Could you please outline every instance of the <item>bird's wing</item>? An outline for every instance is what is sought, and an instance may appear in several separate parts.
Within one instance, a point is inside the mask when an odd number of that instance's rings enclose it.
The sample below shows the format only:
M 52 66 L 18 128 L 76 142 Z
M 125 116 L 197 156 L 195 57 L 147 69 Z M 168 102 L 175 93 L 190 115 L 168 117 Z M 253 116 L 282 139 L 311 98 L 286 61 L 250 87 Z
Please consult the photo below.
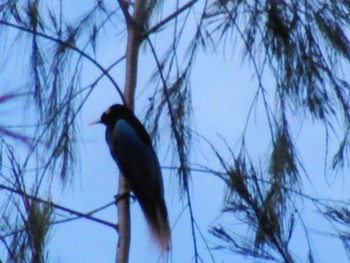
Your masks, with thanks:
M 163 197 L 163 185 L 160 167 L 157 156 L 152 146 L 144 142 L 132 125 L 130 125 L 125 119 L 119 119 L 114 127 L 112 136 L 109 138 L 113 138 L 110 146 L 112 153 L 115 157 L 119 167 L 130 186 L 136 197 L 141 198 L 141 196 L 149 197 L 152 196 Z

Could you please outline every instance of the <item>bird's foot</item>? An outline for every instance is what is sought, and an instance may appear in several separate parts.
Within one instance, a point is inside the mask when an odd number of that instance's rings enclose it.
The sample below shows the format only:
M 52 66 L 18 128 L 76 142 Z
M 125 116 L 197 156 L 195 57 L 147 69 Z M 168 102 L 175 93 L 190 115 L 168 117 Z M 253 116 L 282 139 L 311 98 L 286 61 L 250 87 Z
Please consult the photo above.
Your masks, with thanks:
M 126 198 L 131 198 L 133 202 L 134 200 L 135 202 L 135 198 L 136 199 L 134 195 L 133 196 L 130 192 L 126 192 L 122 194 L 118 194 L 114 196 L 115 200 L 115 202 L 116 206 L 119 202 L 120 201 Z

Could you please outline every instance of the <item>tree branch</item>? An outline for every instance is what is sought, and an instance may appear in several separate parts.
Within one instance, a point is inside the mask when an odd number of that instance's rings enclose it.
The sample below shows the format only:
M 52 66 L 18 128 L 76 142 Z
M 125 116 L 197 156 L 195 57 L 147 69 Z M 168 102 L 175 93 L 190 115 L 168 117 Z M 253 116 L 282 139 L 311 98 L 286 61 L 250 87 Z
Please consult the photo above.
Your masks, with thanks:
M 118 226 L 117 225 L 101 219 L 91 216 L 91 212 L 87 214 L 73 210 L 69 208 L 59 205 L 51 201 L 45 200 L 35 196 L 27 194 L 26 192 L 9 187 L 2 184 L 0 184 L 0 189 L 3 189 L 21 196 L 23 196 L 32 200 L 36 202 L 38 202 L 46 204 L 54 208 L 68 213 L 83 218 L 99 223 L 112 228 L 116 230 L 118 230 Z
M 143 37 L 146 37 L 153 33 L 157 31 L 162 27 L 164 26 L 173 19 L 177 17 L 183 12 L 194 5 L 198 0 L 194 0 L 189 2 L 180 8 L 178 9 L 163 20 L 158 23 L 151 28 L 147 30 L 147 31 L 143 33 Z
M 142 15 L 145 9 L 145 1 L 136 1 L 134 4 L 134 11 L 132 17 L 129 15 L 128 6 L 123 0 L 118 0 L 120 6 L 124 14 L 127 27 L 128 39 L 127 37 L 126 58 L 125 87 L 124 90 L 125 103 L 132 111 L 134 108 L 134 100 L 136 85 L 137 73 L 138 53 L 139 47 L 142 41 L 142 38 L 140 38 L 141 30 L 143 27 Z M 118 240 L 116 260 L 117 263 L 126 263 L 128 262 L 130 246 L 130 203 L 129 198 L 124 198 L 119 201 L 117 206 L 118 212 L 119 240 Z M 120 173 L 119 182 L 118 194 L 122 195 L 130 191 L 130 189 L 124 177 Z
M 191 226 L 191 230 L 194 248 L 195 259 L 194 259 L 196 263 L 198 262 L 199 256 L 197 246 L 195 227 L 195 222 L 189 190 L 188 183 L 188 175 L 189 169 L 185 158 L 185 154 L 181 148 L 177 147 L 178 156 L 179 156 L 181 170 L 184 175 L 184 186 L 186 193 L 190 216 Z M 172 130 L 174 134 L 177 145 L 181 145 L 180 141 L 181 141 L 180 135 L 176 126 L 175 121 L 173 110 L 171 105 L 169 93 L 167 87 L 165 78 L 163 74 L 162 68 L 157 55 L 154 47 L 149 37 L 146 38 L 146 39 L 150 47 L 158 69 L 160 75 L 167 104 L 171 122 Z
M 57 43 L 61 45 L 69 48 L 77 52 L 78 54 L 86 59 L 96 66 L 111 82 L 117 90 L 123 103 L 126 104 L 125 101 L 123 94 L 119 86 L 106 69 L 100 64 L 92 57 L 77 47 L 73 45 L 58 38 L 53 37 L 43 33 L 21 26 L 14 24 L 4 20 L 0 20 L 0 25 L 4 25 L 32 34 L 36 36 L 39 36 Z

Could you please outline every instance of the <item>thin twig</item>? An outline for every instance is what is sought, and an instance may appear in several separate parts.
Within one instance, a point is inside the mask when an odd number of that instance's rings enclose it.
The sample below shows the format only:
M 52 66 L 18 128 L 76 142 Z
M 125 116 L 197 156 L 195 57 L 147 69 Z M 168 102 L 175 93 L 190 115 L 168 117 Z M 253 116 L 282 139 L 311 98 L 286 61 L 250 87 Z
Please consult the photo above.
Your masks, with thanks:
M 155 60 L 157 65 L 158 70 L 161 77 L 162 82 L 165 95 L 171 120 L 172 129 L 175 137 L 175 139 L 178 145 L 180 145 L 180 136 L 176 127 L 175 124 L 174 114 L 171 105 L 165 79 L 163 75 L 162 68 L 159 61 L 154 47 L 148 36 L 147 38 L 146 37 L 147 41 L 148 42 Z M 199 262 L 198 261 L 198 255 L 199 257 L 197 246 L 196 235 L 194 223 L 195 219 L 194 218 L 192 206 L 187 180 L 187 175 L 183 177 L 186 178 L 184 182 L 185 184 L 185 188 L 186 194 L 189 210 L 191 222 L 191 229 L 193 241 L 195 257 L 195 263 Z M 184 153 L 180 151 L 178 147 L 178 152 L 180 160 L 181 171 L 186 172 L 187 174 L 188 171 L 187 166 L 185 166 Z
M 194 5 L 198 0 L 194 0 L 189 2 L 180 8 L 175 11 L 175 12 L 171 14 L 163 20 L 157 24 L 152 27 L 142 34 L 144 36 L 142 37 L 147 37 L 151 34 L 157 31 L 162 27 L 166 25 L 167 23 L 173 19 L 178 17 L 181 13 Z
M 85 58 L 97 67 L 111 82 L 117 90 L 118 93 L 124 104 L 126 104 L 125 101 L 123 94 L 119 86 L 106 69 L 92 57 L 75 46 L 69 43 L 62 40 L 34 30 L 21 26 L 14 24 L 4 20 L 0 20 L 0 25 L 5 25 L 34 35 L 39 36 L 52 41 L 69 48 L 75 51 Z
M 52 207 L 60 210 L 77 216 L 83 218 L 99 223 L 112 228 L 115 230 L 119 230 L 118 229 L 117 225 L 101 219 L 93 217 L 93 216 L 65 207 L 52 202 L 52 201 L 45 200 L 32 195 L 30 195 L 25 192 L 24 191 L 15 189 L 11 187 L 6 186 L 2 184 L 0 184 L 0 188 L 27 198 L 37 202 L 43 203 Z

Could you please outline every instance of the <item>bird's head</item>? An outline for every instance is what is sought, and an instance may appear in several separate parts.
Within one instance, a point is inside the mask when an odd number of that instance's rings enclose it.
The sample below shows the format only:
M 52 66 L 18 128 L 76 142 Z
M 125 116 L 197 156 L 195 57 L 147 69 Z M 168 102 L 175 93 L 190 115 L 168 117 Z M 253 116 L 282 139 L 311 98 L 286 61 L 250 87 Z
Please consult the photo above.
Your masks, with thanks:
M 115 104 L 111 106 L 101 115 L 101 118 L 91 123 L 91 125 L 99 123 L 101 123 L 107 126 L 110 125 L 114 125 L 117 120 L 124 117 L 129 113 L 129 109 L 125 106 L 120 104 Z

